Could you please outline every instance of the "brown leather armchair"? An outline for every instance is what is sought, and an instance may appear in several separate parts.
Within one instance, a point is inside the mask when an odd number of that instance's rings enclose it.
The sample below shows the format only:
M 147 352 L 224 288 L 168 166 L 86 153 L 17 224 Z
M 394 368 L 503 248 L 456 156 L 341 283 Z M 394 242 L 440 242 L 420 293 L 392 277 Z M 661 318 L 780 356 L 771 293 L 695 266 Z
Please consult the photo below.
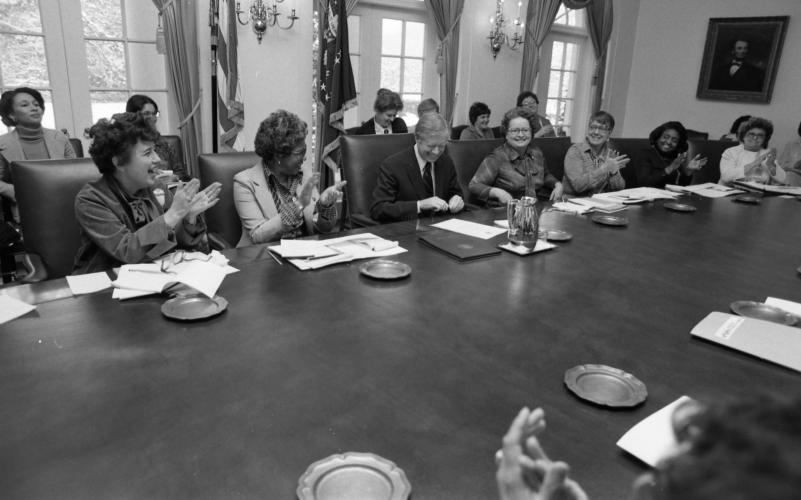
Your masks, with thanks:
M 218 203 L 204 213 L 207 229 L 210 234 L 221 237 L 229 247 L 235 247 L 241 236 L 241 222 L 234 203 L 233 192 L 233 177 L 239 172 L 255 165 L 260 159 L 255 152 L 227 152 L 229 153 L 203 154 L 198 156 L 199 179 L 204 187 L 216 181 L 222 184 Z

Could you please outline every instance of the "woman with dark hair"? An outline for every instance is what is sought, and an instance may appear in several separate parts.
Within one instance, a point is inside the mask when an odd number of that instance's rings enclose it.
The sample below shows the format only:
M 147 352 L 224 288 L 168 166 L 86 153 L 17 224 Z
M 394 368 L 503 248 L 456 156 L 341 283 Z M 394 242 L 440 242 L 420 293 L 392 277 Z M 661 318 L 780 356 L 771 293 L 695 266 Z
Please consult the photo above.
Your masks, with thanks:
M 403 102 L 399 94 L 391 90 L 382 88 L 378 90 L 374 106 L 375 116 L 362 124 L 356 134 L 363 135 L 401 133 L 408 133 L 406 122 L 396 115 L 403 110 Z
M 79 274 L 103 270 L 121 265 L 151 261 L 176 249 L 209 251 L 205 225 L 201 213 L 217 204 L 220 184 L 216 182 L 200 192 L 197 178 L 178 186 L 174 195 L 165 189 L 163 206 L 153 188 L 156 183 L 156 165 L 161 161 L 154 147 L 159 135 L 141 114 L 125 113 L 116 115 L 110 120 L 102 119 L 90 128 L 89 134 L 93 141 L 88 151 L 102 175 L 100 179 L 86 184 L 75 198 L 75 216 L 81 228 L 82 243 L 75 260 L 74 273 Z
M 346 181 L 339 182 L 319 194 L 316 187 L 320 173 L 305 176 L 301 168 L 306 157 L 307 124 L 296 115 L 284 110 L 277 110 L 261 122 L 254 141 L 255 152 L 261 159 L 256 165 L 235 175 L 233 191 L 236 208 L 242 223 L 242 235 L 238 247 L 274 241 L 283 238 L 292 238 L 334 231 L 339 213 L 335 203 L 340 196 Z
M 767 148 L 773 132 L 773 124 L 767 119 L 756 117 L 752 117 L 739 126 L 738 137 L 740 144 L 723 151 L 720 162 L 720 184 L 731 185 L 733 181 L 741 179 L 749 181 L 767 184 L 780 184 L 784 183 L 786 176 L 785 172 L 776 162 L 777 153 L 775 148 Z
M 162 170 L 168 170 L 172 172 L 175 177 L 181 180 L 186 180 L 188 177 L 188 172 L 186 167 L 180 160 L 174 148 L 161 138 L 160 136 L 155 145 L 155 151 L 162 160 L 159 166 Z M 130 97 L 126 104 L 126 112 L 131 113 L 140 113 L 148 122 L 156 131 L 159 114 L 158 106 L 154 100 L 148 96 L 140 94 L 135 94 Z
M 637 169 L 636 174 L 639 185 L 660 188 L 664 188 L 666 184 L 688 185 L 692 179 L 692 174 L 706 164 L 707 160 L 699 155 L 688 161 L 687 156 L 687 131 L 681 123 L 676 121 L 670 121 L 659 126 L 650 133 L 649 138 L 651 146 L 641 151 L 635 163 Z
M 531 144 L 532 133 L 537 117 L 528 107 L 517 107 L 506 112 L 501 122 L 501 131 L 506 138 L 506 142 L 497 148 L 483 160 L 469 184 L 469 190 L 483 202 L 496 202 L 505 205 L 509 200 L 525 196 L 536 197 L 537 191 L 544 187 L 551 188 L 550 199 L 560 200 L 562 196 L 562 183 L 548 171 L 543 153 L 539 148 Z
M 14 218 L 16 219 L 16 199 L 10 171 L 10 163 L 17 160 L 27 160 L 75 158 L 75 153 L 66 135 L 56 130 L 42 128 L 42 119 L 45 108 L 44 99 L 39 91 L 26 86 L 3 92 L 0 98 L 0 115 L 3 124 L 14 129 L 10 132 L 0 136 L 0 197 L 7 199 L 11 204 Z
M 591 116 L 585 137 L 585 141 L 571 145 L 564 158 L 564 175 L 563 179 L 565 194 L 576 196 L 590 196 L 597 193 L 621 190 L 625 188 L 625 181 L 619 171 L 631 161 L 627 155 L 621 155 L 610 147 L 609 139 L 614 128 L 615 121 L 612 115 L 604 111 L 598 111 Z
M 489 121 L 491 112 L 489 107 L 485 103 L 479 102 L 474 102 L 469 109 L 469 116 L 470 126 L 462 130 L 459 139 L 464 140 L 494 139 L 494 135 L 489 125 Z
M 530 91 L 523 91 L 518 95 L 516 104 L 519 108 L 521 106 L 529 108 L 536 116 L 534 123 L 533 138 L 545 137 L 555 137 L 556 135 L 554 128 L 548 118 L 538 113 L 539 100 L 536 94 Z
M 752 117 L 749 115 L 742 115 L 737 118 L 731 125 L 729 133 L 725 134 L 721 136 L 720 140 L 726 140 L 734 142 L 739 142 L 738 133 L 740 125 Z
M 801 124 L 800 122 L 797 131 L 798 137 L 786 144 L 778 160 L 779 165 L 784 169 L 787 175 L 786 182 L 791 185 L 796 186 L 801 186 Z

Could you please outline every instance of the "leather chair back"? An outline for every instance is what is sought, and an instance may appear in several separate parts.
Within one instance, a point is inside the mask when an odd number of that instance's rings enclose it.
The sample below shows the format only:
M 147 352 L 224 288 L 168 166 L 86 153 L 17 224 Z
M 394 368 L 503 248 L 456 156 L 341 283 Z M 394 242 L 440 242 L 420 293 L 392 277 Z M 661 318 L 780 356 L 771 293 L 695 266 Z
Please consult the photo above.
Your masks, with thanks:
M 447 151 L 455 166 L 458 181 L 463 194 L 463 198 L 466 203 L 473 204 L 481 204 L 478 198 L 471 194 L 468 188 L 469 184 L 477 169 L 485 157 L 490 154 L 493 150 L 504 143 L 504 139 L 483 139 L 479 140 L 463 140 L 465 141 L 454 140 L 450 141 L 447 147 Z
M 343 179 L 347 181 L 345 192 L 345 201 L 348 211 L 349 223 L 355 215 L 366 220 L 370 220 L 370 207 L 372 203 L 372 193 L 376 185 L 380 163 L 386 158 L 415 144 L 414 134 L 387 134 L 385 135 L 346 135 L 340 137 L 341 164 Z
M 630 188 L 639 187 L 640 184 L 637 178 L 635 160 L 641 156 L 641 151 L 650 147 L 650 140 L 647 138 L 615 138 L 610 139 L 611 147 L 616 150 L 621 154 L 627 154 L 631 160 L 626 167 L 620 170 L 620 172 L 626 183 L 625 187 Z
M 68 138 L 69 141 L 75 153 L 77 158 L 84 158 L 83 146 L 82 141 L 77 138 Z
M 709 136 L 709 132 L 704 132 L 698 131 L 691 129 L 686 129 L 687 133 L 688 139 L 708 140 Z
M 214 182 L 220 182 L 222 186 L 217 204 L 204 213 L 207 230 L 220 236 L 232 247 L 236 246 L 241 236 L 241 222 L 235 207 L 233 195 L 233 177 L 239 172 L 255 165 L 260 159 L 255 152 L 227 152 L 214 154 L 202 154 L 198 156 L 199 179 L 204 187 Z
M 463 130 L 467 128 L 469 125 L 464 124 L 466 125 L 459 125 L 452 127 L 451 132 L 451 140 L 459 140 L 460 137 Z
M 534 138 L 531 143 L 542 150 L 549 172 L 561 181 L 564 175 L 564 158 L 571 145 L 571 139 L 568 137 L 550 137 L 546 138 Z
M 722 153 L 727 149 L 736 146 L 737 142 L 714 140 L 693 140 L 688 140 L 688 158 L 692 158 L 699 154 L 707 159 L 706 165 L 696 172 L 693 176 L 691 184 L 701 184 L 709 182 L 717 183 L 720 179 L 720 161 Z
M 100 177 L 100 173 L 91 158 L 79 158 L 56 160 L 28 160 L 12 162 L 11 166 L 24 242 L 26 252 L 39 255 L 43 261 L 48 280 L 68 275 L 72 272 L 74 260 L 81 242 L 79 225 L 75 217 L 74 202 L 76 195 L 85 184 Z

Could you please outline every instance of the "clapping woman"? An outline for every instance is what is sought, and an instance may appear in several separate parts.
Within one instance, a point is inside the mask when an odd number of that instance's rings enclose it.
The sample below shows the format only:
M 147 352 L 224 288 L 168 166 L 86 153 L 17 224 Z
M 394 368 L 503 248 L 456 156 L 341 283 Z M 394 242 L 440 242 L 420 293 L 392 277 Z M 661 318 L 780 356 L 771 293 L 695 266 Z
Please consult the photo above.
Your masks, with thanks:
M 708 160 L 698 155 L 688 161 L 687 154 L 688 145 L 686 128 L 679 122 L 671 121 L 663 124 L 653 130 L 649 136 L 651 146 L 641 151 L 635 163 L 637 170 L 637 178 L 639 185 L 660 188 L 664 188 L 666 184 L 688 185 L 692 179 L 692 174 L 705 165 Z
M 773 132 L 773 124 L 767 119 L 756 117 L 752 117 L 742 124 L 738 131 L 738 138 L 742 143 L 724 151 L 720 161 L 720 183 L 728 185 L 739 179 L 767 184 L 769 183 L 778 184 L 784 183 L 786 175 L 784 171 L 776 162 L 777 154 L 775 148 L 767 148 Z

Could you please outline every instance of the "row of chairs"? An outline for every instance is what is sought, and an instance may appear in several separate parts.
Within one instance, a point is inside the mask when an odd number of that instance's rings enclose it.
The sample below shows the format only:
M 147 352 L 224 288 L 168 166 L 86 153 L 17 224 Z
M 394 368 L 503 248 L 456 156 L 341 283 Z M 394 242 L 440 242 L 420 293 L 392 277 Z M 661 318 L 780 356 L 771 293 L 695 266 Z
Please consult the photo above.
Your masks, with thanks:
M 32 160 L 12 162 L 12 168 L 26 252 L 40 255 L 46 271 L 40 278 L 54 279 L 71 273 L 74 257 L 80 243 L 80 232 L 73 210 L 74 198 L 83 185 L 100 176 L 90 157 L 64 160 Z M 345 199 L 345 223 L 351 226 L 364 226 L 378 224 L 369 217 L 373 188 L 377 180 L 378 166 L 383 159 L 414 144 L 413 133 L 363 136 L 342 136 L 340 150 L 343 179 L 348 181 Z M 233 178 L 235 174 L 257 163 L 259 159 L 253 151 L 215 154 L 203 154 L 198 157 L 199 175 L 204 186 L 216 181 L 222 184 L 220 202 L 205 214 L 208 229 L 233 247 L 241 236 L 241 226 L 233 200 Z M 470 141 L 451 141 L 447 147 L 457 169 L 458 180 L 468 203 L 476 202 L 466 187 L 485 155 L 502 143 L 502 139 Z M 704 155 L 710 160 L 694 179 L 694 183 L 716 181 L 719 177 L 719 158 L 724 149 L 732 146 L 731 142 L 691 140 L 689 155 Z M 534 139 L 535 144 L 542 149 L 549 167 L 558 178 L 563 175 L 563 157 L 570 145 L 569 138 Z M 648 139 L 617 139 L 613 141 L 621 152 L 631 154 L 648 145 Z

